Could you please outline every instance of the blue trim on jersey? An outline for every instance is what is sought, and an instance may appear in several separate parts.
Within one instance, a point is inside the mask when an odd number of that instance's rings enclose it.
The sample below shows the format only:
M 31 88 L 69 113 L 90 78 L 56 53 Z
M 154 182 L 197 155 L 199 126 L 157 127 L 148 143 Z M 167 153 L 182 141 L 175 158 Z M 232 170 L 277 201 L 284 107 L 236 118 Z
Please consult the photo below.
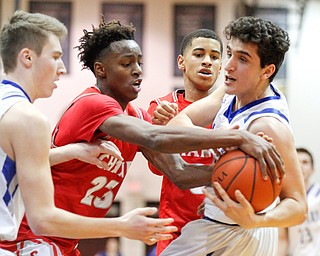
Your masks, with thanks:
M 15 192 L 17 191 L 18 185 L 17 183 L 16 185 L 11 193 L 9 188 L 12 181 L 13 181 L 16 174 L 16 166 L 14 161 L 12 160 L 7 156 L 3 165 L 2 172 L 5 179 L 7 183 L 7 189 L 4 195 L 3 199 L 6 205 L 8 206 L 9 203 L 14 196 Z
M 251 117 L 255 115 L 257 115 L 265 113 L 272 113 L 280 116 L 284 119 L 289 123 L 289 121 L 287 117 L 278 110 L 271 108 L 267 108 L 260 111 L 256 111 L 251 113 L 248 117 L 244 119 L 244 123 Z
M 315 184 L 312 184 L 308 190 L 307 191 L 307 196 L 310 192 L 310 190 L 311 192 L 314 188 L 315 187 L 316 187 Z M 316 188 L 315 188 L 316 189 L 318 190 L 315 192 L 315 196 L 318 197 L 320 194 L 320 189 Z
M 31 101 L 31 100 L 25 91 L 17 84 L 11 81 L 7 80 L 2 80 L 2 84 L 8 84 L 16 88 L 17 88 L 23 92 L 26 97 L 29 101 L 30 103 Z
M 272 84 L 269 85 L 271 89 L 275 95 L 274 96 L 270 96 L 260 99 L 254 101 L 249 103 L 248 104 L 233 112 L 233 106 L 235 105 L 236 97 L 235 95 L 234 98 L 233 98 L 229 106 L 223 115 L 228 119 L 228 120 L 230 124 L 234 117 L 259 104 L 267 101 L 274 100 L 280 100 L 281 98 L 280 94 L 276 91 Z M 244 120 L 245 123 L 249 118 L 250 117 L 256 114 L 269 113 L 273 113 L 278 115 L 282 117 L 289 123 L 289 122 L 288 118 L 279 111 L 275 109 L 269 108 L 270 109 L 265 109 L 259 112 L 252 112 L 247 119 Z

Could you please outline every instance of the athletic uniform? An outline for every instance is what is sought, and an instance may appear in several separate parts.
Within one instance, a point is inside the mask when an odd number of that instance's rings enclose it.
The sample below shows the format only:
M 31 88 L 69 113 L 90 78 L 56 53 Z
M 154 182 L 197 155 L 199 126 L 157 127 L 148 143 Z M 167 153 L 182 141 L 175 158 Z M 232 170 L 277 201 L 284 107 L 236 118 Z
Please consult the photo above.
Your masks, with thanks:
M 308 215 L 307 219 L 304 223 L 300 225 L 294 226 L 288 228 L 289 254 L 291 256 L 320 256 L 320 186 L 314 182 L 307 191 L 308 211 Z
M 182 227 L 187 223 L 200 217 L 197 213 L 197 208 L 204 201 L 204 196 L 200 188 L 196 188 L 188 190 L 181 190 L 176 186 L 165 176 L 163 176 L 159 209 L 159 218 L 173 218 L 175 222 L 171 223 L 179 229 L 173 233 L 173 240 L 158 241 L 156 255 L 158 255 L 175 239 L 180 235 Z M 177 103 L 179 112 L 192 103 L 184 99 L 184 90 L 177 90 L 163 97 L 155 99 L 150 102 L 148 112 L 152 117 L 156 107 L 163 101 L 173 102 Z M 212 164 L 213 160 L 213 154 L 206 155 L 205 151 L 199 150 L 201 151 L 193 151 L 186 153 L 182 153 L 181 156 L 185 161 L 189 163 Z M 158 175 L 162 175 L 162 173 L 149 163 L 149 167 L 152 172 Z
M 136 153 L 139 149 L 138 146 L 117 140 L 98 130 L 98 128 L 107 118 L 124 113 L 117 101 L 110 97 L 102 94 L 96 86 L 87 89 L 73 101 L 60 120 L 53 133 L 52 140 L 52 147 L 61 146 L 71 143 L 82 142 L 92 142 L 98 139 L 103 139 L 111 141 L 116 144 L 122 154 L 123 162 L 112 156 L 108 156 L 103 160 L 108 162 L 111 170 L 103 170 L 96 166 L 77 160 L 73 160 L 53 166 L 52 170 L 55 192 L 55 202 L 57 207 L 80 215 L 92 217 L 104 217 L 111 206 L 126 175 L 129 167 Z M 17 240 L 13 243 L 0 244 L 0 247 L 9 249 L 13 251 L 18 249 L 21 256 L 30 254 L 22 254 L 28 245 L 34 253 L 38 253 L 40 249 L 46 248 L 50 250 L 52 254 L 40 254 L 43 255 L 66 255 L 71 256 L 80 254 L 76 248 L 78 243 L 78 239 L 68 239 L 52 237 L 42 237 L 34 235 L 30 229 L 24 217 L 20 228 Z M 129 104 L 126 110 L 127 115 L 138 117 L 150 122 L 150 116 L 144 111 Z
M 7 240 L 11 241 L 16 239 L 19 226 L 24 213 L 24 206 L 18 184 L 16 169 L 16 165 L 14 161 L 8 157 L 8 156 L 0 146 L 0 168 L 1 172 L 0 177 L 0 189 L 1 193 L 0 208 L 0 240 Z M 30 101 L 29 98 L 19 85 L 7 80 L 2 80 L 0 87 L 0 120 L 6 112 L 14 105 L 18 102 L 23 101 Z M 10 255 L 9 252 L 6 252 L 0 249 L 0 255 Z
M 186 256 L 222 255 L 225 256 L 229 255 L 246 256 L 272 256 L 277 254 L 278 235 L 277 228 L 265 228 L 245 229 L 239 226 L 224 214 L 219 208 L 214 205 L 212 201 L 206 198 L 205 201 L 205 217 L 188 223 L 182 230 L 181 236 L 171 243 L 163 252 L 160 256 Z M 252 102 L 233 112 L 233 108 L 236 98 L 234 95 L 226 95 L 223 100 L 222 105 L 213 123 L 213 129 L 229 125 L 239 124 L 241 129 L 247 129 L 252 122 L 258 118 L 267 116 L 276 118 L 286 126 L 291 131 L 289 123 L 289 114 L 286 100 L 283 94 L 274 86 L 270 85 L 274 95 L 261 99 Z M 214 193 L 212 187 L 210 187 L 211 192 Z M 274 203 L 270 208 L 274 207 Z

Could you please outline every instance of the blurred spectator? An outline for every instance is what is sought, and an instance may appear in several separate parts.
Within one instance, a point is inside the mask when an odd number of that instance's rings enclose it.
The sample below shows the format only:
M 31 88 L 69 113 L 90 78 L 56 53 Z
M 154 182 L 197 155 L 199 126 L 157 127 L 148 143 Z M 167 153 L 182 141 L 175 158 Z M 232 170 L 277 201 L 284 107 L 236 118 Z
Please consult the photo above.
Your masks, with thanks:
M 96 254 L 95 256 L 122 256 L 122 254 L 120 252 L 120 245 L 119 240 L 120 239 L 111 237 L 111 238 L 106 239 L 105 248 L 106 249 Z

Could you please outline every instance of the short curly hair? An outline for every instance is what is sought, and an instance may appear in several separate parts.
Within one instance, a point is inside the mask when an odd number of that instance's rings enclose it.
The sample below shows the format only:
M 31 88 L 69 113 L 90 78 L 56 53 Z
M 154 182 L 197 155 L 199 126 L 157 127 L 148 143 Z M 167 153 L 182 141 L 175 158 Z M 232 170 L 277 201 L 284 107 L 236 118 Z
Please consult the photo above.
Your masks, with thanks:
M 260 63 L 261 67 L 265 67 L 266 65 L 273 64 L 276 66 L 276 70 L 273 75 L 269 78 L 270 82 L 272 81 L 280 68 L 283 62 L 285 54 L 288 50 L 290 46 L 290 42 L 289 38 L 288 33 L 281 28 L 274 24 L 269 21 L 260 18 L 247 16 L 245 17 L 241 17 L 238 19 L 229 23 L 224 30 L 224 34 L 229 41 L 231 38 L 235 38 L 239 39 L 245 43 L 250 42 L 256 44 L 258 47 L 258 54 L 260 58 Z
M 103 16 L 102 15 L 98 29 L 92 26 L 92 32 L 88 32 L 87 30 L 83 30 L 84 36 L 79 39 L 80 45 L 75 47 L 79 52 L 78 56 L 83 64 L 83 69 L 90 69 L 94 74 L 94 63 L 107 53 L 111 44 L 112 43 L 117 41 L 126 40 L 134 40 L 135 33 L 135 29 L 132 24 L 128 25 L 123 25 L 120 21 L 112 20 L 106 24 Z

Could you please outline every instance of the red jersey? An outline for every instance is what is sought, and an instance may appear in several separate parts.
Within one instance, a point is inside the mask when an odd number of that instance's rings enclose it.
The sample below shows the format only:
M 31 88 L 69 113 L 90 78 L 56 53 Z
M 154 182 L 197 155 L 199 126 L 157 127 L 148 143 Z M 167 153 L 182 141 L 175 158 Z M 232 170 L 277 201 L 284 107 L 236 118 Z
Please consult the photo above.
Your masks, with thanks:
M 160 200 L 159 213 L 159 217 L 164 218 L 173 218 L 174 220 L 173 225 L 178 227 L 178 231 L 173 234 L 173 240 L 158 241 L 157 246 L 157 256 L 175 239 L 180 235 L 182 227 L 189 222 L 200 217 L 197 213 L 197 208 L 204 201 L 204 196 L 200 189 L 181 190 L 176 186 L 165 176 L 163 176 Z M 148 113 L 152 116 L 155 109 L 163 100 L 170 102 L 174 102 L 178 104 L 178 110 L 179 112 L 192 103 L 193 102 L 186 101 L 184 97 L 184 90 L 177 90 L 163 97 L 151 101 L 149 106 Z M 185 161 L 189 163 L 205 164 L 206 165 L 212 164 L 214 157 L 213 155 L 207 156 L 202 150 L 179 154 Z M 149 167 L 152 172 L 158 175 L 162 175 L 160 171 L 150 164 Z
M 108 211 L 112 204 L 132 162 L 139 148 L 137 145 L 131 144 L 112 138 L 99 130 L 99 126 L 110 117 L 124 113 L 117 101 L 110 97 L 102 94 L 97 87 L 90 87 L 77 97 L 62 116 L 53 133 L 52 142 L 52 146 L 62 146 L 70 143 L 83 142 L 92 142 L 98 139 L 102 139 L 112 141 L 120 150 L 123 158 L 123 162 L 116 159 L 112 156 L 104 159 L 111 166 L 111 170 L 105 170 L 101 169 L 96 166 L 77 160 L 73 160 L 53 166 L 52 170 L 55 192 L 55 202 L 58 207 L 77 214 L 90 217 L 104 217 Z M 47 241 L 57 243 L 64 255 L 80 255 L 76 248 L 78 240 L 52 237 L 40 237 L 33 234 L 28 225 L 26 218 L 24 218 L 19 231 L 17 241 L 29 240 L 33 238 L 41 238 Z M 128 104 L 126 111 L 127 115 L 138 117 L 147 121 L 152 122 L 147 112 L 132 105 Z

